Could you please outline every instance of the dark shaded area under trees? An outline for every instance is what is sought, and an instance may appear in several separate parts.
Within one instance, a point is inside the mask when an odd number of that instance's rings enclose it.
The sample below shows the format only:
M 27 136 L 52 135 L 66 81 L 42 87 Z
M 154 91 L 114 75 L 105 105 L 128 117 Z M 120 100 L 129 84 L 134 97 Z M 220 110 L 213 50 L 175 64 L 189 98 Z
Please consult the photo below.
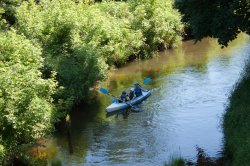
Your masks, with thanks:
M 250 35 L 250 1 L 248 0 L 188 0 L 176 0 L 175 3 L 176 8 L 178 8 L 183 15 L 183 21 L 187 23 L 190 27 L 192 31 L 192 34 L 196 40 L 200 40 L 205 37 L 209 37 L 218 38 L 218 42 L 223 46 L 227 46 L 228 42 L 234 40 L 240 32 L 244 32 Z

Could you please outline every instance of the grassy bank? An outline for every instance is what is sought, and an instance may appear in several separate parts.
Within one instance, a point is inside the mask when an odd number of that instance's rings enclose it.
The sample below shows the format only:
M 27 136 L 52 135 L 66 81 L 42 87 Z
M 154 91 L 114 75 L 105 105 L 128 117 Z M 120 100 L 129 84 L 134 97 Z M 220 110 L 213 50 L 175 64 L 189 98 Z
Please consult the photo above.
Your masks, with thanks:
M 224 118 L 224 123 L 223 123 L 225 138 L 225 151 L 228 162 L 228 165 L 237 166 L 249 166 L 250 162 L 250 96 L 250 64 L 248 64 L 243 77 L 241 81 L 237 84 L 230 98 L 230 103 L 226 111 Z

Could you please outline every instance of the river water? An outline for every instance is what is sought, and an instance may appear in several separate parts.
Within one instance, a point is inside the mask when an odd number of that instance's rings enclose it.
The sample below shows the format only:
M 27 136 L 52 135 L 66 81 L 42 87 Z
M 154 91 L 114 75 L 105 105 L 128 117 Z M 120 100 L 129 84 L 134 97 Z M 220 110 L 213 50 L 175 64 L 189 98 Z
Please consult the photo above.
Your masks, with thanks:
M 140 165 L 144 166 L 151 165 L 162 165 L 172 157 L 181 156 L 192 161 L 196 158 L 197 152 L 196 147 L 204 149 L 207 154 L 212 157 L 216 157 L 223 148 L 223 132 L 221 126 L 221 120 L 227 104 L 230 93 L 236 83 L 241 77 L 246 62 L 250 55 L 250 41 L 248 36 L 244 35 L 240 35 L 238 39 L 232 42 L 228 48 L 222 49 L 218 45 L 214 39 L 206 39 L 194 45 L 193 41 L 186 41 L 177 48 L 163 52 L 159 52 L 153 59 L 141 61 L 132 62 L 117 70 L 112 71 L 108 80 L 101 85 L 107 88 L 112 94 L 119 95 L 124 88 L 131 86 L 136 80 L 141 82 L 148 76 L 154 80 L 145 87 L 152 89 L 156 89 L 148 99 L 139 105 L 141 112 L 137 113 L 131 113 L 127 116 L 120 115 L 107 117 L 104 109 L 110 104 L 110 98 L 102 94 L 98 94 L 98 101 L 87 107 L 83 106 L 75 109 L 71 116 L 72 120 L 72 124 L 71 137 L 73 149 L 73 154 L 69 153 L 68 143 L 65 132 L 58 133 L 49 140 L 50 157 L 59 159 L 63 165 Z

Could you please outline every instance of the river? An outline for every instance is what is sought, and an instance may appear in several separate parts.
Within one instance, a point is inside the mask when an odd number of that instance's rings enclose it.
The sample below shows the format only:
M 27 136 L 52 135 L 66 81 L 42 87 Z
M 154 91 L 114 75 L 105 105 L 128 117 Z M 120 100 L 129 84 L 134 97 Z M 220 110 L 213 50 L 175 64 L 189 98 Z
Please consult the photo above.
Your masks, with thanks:
M 98 94 L 98 98 L 96 102 L 87 107 L 84 106 L 76 108 L 71 115 L 72 121 L 71 140 L 72 138 L 73 153 L 69 154 L 68 142 L 64 131 L 54 135 L 49 141 L 49 149 L 50 157 L 59 159 L 63 165 L 132 165 L 145 166 L 157 165 L 161 166 L 172 157 L 181 156 L 190 160 L 195 160 L 197 153 L 196 147 L 202 148 L 210 157 L 215 157 L 219 154 L 223 147 L 223 131 L 221 127 L 221 122 L 228 100 L 229 95 L 237 81 L 240 79 L 246 62 L 250 55 L 250 41 L 248 36 L 242 34 L 239 38 L 231 43 L 228 48 L 222 49 L 218 45 L 214 39 L 205 39 L 195 45 L 192 40 L 184 42 L 177 48 L 158 53 L 155 57 L 149 60 L 140 60 L 129 63 L 123 67 L 111 72 L 108 80 L 100 84 L 111 91 L 110 92 L 118 96 L 124 88 L 132 85 L 136 81 L 142 82 L 148 76 L 154 80 L 145 87 L 152 89 L 157 88 L 148 99 L 139 105 L 141 112 L 137 113 L 130 113 L 128 116 L 118 115 L 106 117 L 105 109 L 110 103 L 110 98 L 102 94 Z

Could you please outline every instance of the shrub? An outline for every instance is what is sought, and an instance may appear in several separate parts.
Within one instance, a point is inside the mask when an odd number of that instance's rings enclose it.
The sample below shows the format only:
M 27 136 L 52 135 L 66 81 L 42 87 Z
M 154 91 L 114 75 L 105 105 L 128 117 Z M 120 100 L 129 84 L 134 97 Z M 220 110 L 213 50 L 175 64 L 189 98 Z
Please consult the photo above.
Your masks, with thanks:
M 0 151 L 1 157 L 4 149 L 5 153 L 16 151 L 16 147 L 17 145 L 29 143 L 51 131 L 53 128 L 53 123 L 58 119 L 54 109 L 51 96 L 55 91 L 57 84 L 53 77 L 46 79 L 42 79 L 40 69 L 43 63 L 43 59 L 41 56 L 41 49 L 33 44 L 22 35 L 18 35 L 13 31 L 5 32 L 0 32 L 0 134 L 0 141 L 1 146 Z
M 181 16 L 177 10 L 173 9 L 173 4 L 172 0 L 129 0 L 131 10 L 135 18 L 133 22 L 134 29 L 140 29 L 142 32 L 145 39 L 143 51 L 146 56 L 151 55 L 152 51 L 156 51 L 158 46 L 162 44 L 165 48 L 170 47 L 179 42 L 181 38 L 183 31 L 183 26 L 181 22 Z

